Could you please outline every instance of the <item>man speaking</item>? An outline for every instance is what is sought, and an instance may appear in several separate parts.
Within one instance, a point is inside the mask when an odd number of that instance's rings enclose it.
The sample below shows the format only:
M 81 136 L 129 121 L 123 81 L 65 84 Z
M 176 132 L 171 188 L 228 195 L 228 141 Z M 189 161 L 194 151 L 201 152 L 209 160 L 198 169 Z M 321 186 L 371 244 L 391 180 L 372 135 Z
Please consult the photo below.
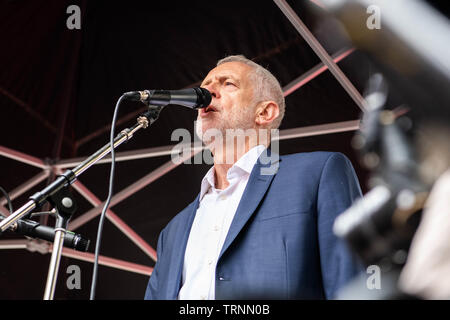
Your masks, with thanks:
M 242 56 L 230 56 L 219 61 L 206 77 L 201 86 L 212 93 L 211 105 L 198 111 L 196 132 L 214 156 L 214 164 L 203 178 L 197 198 L 171 220 L 158 237 L 157 261 L 145 294 L 145 299 L 330 299 L 360 271 L 359 266 L 345 246 L 331 231 L 335 218 L 349 207 L 362 193 L 350 161 L 341 153 L 323 152 L 302 153 L 277 157 L 270 149 L 270 131 L 279 127 L 284 115 L 285 104 L 282 90 L 278 81 L 268 70 Z M 249 132 L 240 143 L 235 143 L 237 137 L 228 132 Z M 268 157 L 277 161 L 265 161 Z

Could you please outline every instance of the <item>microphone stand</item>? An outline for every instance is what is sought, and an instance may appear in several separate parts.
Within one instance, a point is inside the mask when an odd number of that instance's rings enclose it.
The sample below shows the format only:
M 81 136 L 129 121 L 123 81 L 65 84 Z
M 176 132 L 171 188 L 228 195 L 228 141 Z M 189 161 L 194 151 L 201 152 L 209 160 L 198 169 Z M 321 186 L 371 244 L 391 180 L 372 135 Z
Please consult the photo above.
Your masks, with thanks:
M 41 206 L 45 201 L 49 201 L 56 209 L 57 214 L 54 241 L 47 280 L 44 296 L 44 300 L 53 300 L 56 282 L 66 228 L 71 217 L 76 210 L 76 203 L 68 188 L 82 173 L 108 154 L 111 150 L 111 145 L 109 142 L 73 169 L 66 171 L 53 182 L 42 190 L 31 196 L 29 201 L 6 218 L 0 222 L 0 234 L 9 228 L 20 219 L 26 217 L 36 208 Z M 149 105 L 148 110 L 139 116 L 135 125 L 129 128 L 122 130 L 115 138 L 113 144 L 114 149 L 123 143 L 131 139 L 138 130 L 146 128 L 155 122 L 158 118 L 163 106 L 157 106 Z
M 72 195 L 67 188 L 63 188 L 54 195 L 50 197 L 49 201 L 55 206 L 57 215 L 56 219 L 54 241 L 52 249 L 52 253 L 49 268 L 45 290 L 44 295 L 44 300 L 53 300 L 61 256 L 63 244 L 67 226 L 70 219 L 76 210 L 76 203 Z

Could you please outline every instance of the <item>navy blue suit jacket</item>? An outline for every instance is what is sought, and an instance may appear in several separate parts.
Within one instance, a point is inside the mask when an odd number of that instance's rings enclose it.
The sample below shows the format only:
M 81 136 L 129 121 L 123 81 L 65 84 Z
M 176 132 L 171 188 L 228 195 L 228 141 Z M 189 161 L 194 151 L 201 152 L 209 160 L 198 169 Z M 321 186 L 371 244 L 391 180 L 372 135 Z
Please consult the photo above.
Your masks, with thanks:
M 361 270 L 344 243 L 333 234 L 332 227 L 336 216 L 346 210 L 361 193 L 358 181 L 350 161 L 341 153 L 321 152 L 313 152 L 280 156 L 277 173 L 272 175 L 261 175 L 261 169 L 270 165 L 261 163 L 261 156 L 255 165 L 231 225 L 216 266 L 216 280 L 215 295 L 217 299 L 332 299 L 337 290 L 343 286 Z M 189 234 L 199 202 L 199 195 L 195 200 L 171 220 L 159 236 L 157 248 L 157 262 L 149 281 L 145 295 L 145 299 L 176 299 L 180 288 L 185 250 Z

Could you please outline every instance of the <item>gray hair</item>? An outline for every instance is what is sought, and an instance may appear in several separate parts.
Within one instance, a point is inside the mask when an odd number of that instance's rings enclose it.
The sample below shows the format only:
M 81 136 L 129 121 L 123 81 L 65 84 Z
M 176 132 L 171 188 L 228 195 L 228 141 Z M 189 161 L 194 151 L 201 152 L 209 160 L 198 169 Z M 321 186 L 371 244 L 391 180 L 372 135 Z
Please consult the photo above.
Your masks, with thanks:
M 279 116 L 271 123 L 271 130 L 279 127 L 284 116 L 285 110 L 285 101 L 283 92 L 279 82 L 273 75 L 272 73 L 260 65 L 248 59 L 242 55 L 231 55 L 222 59 L 217 62 L 217 66 L 229 62 L 239 62 L 250 66 L 253 70 L 252 76 L 254 77 L 255 88 L 254 97 L 255 103 L 271 100 L 277 103 L 279 107 Z

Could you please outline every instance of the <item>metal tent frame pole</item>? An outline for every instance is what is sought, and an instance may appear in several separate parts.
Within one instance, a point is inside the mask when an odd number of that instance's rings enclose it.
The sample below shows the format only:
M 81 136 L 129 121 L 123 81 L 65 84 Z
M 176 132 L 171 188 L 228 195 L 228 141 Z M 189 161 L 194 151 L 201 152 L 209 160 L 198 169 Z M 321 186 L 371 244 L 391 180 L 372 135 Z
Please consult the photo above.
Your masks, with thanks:
M 367 104 L 365 100 L 329 55 L 323 47 L 294 11 L 285 0 L 274 0 L 275 3 L 295 28 L 309 45 L 330 71 L 362 111 L 367 110 Z
M 31 239 L 30 240 L 24 239 L 16 239 L 12 240 L 0 240 L 0 250 L 23 249 L 33 252 L 38 252 L 42 254 L 48 254 L 52 252 L 52 244 L 49 242 Z M 150 276 L 154 268 L 122 260 L 100 255 L 99 258 L 99 264 L 117 269 L 131 272 Z M 62 248 L 62 256 L 93 263 L 94 261 L 94 254 L 90 253 L 82 252 L 67 248 Z

